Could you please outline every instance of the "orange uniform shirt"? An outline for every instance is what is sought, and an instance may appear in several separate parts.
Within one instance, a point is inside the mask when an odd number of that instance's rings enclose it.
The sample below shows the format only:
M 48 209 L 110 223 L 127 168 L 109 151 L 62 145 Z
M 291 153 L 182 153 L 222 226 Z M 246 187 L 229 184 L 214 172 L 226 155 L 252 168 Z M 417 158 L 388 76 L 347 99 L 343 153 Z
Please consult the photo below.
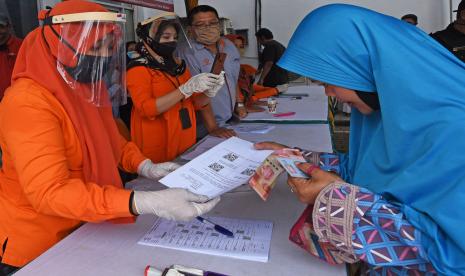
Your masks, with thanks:
M 82 161 L 82 153 L 79 140 L 72 123 L 60 102 L 48 91 L 31 80 L 23 78 L 16 81 L 7 91 L 3 100 L 0 104 L 0 145 L 3 151 L 3 166 L 0 172 L 0 245 L 8 244 L 2 255 L 2 262 L 14 266 L 23 266 L 41 254 L 81 225 L 82 221 L 97 222 L 115 218 L 131 216 L 129 209 L 129 199 L 131 191 L 100 183 L 83 182 Z M 122 155 L 119 166 L 130 172 L 135 172 L 137 167 L 144 158 L 134 144 L 120 137 L 114 137 L 121 141 Z M 114 156 L 109 152 L 109 159 Z
M 10 86 L 12 73 L 18 52 L 22 42 L 22 40 L 12 35 L 11 35 L 9 39 L 6 44 L 6 50 L 0 50 L 0 101 L 7 87 Z
M 248 64 L 240 64 L 240 71 L 238 83 L 241 90 L 244 94 L 244 90 L 248 93 L 250 93 L 250 84 L 251 78 L 253 78 L 257 70 L 252 66 Z M 278 94 L 278 89 L 271 87 L 267 87 L 257 84 L 253 84 L 253 93 L 250 98 L 253 102 L 263 98 L 266 98 L 274 96 Z M 244 95 L 241 93 L 238 98 L 242 101 L 244 101 Z
M 131 115 L 131 137 L 133 142 L 141 149 L 142 153 L 156 163 L 170 161 L 174 159 L 194 144 L 196 140 L 196 121 L 195 110 L 192 97 L 177 103 L 169 109 L 161 114 L 157 111 L 156 104 L 157 98 L 163 96 L 176 89 L 179 85 L 184 83 L 190 78 L 190 74 L 187 69 L 182 75 L 176 78 L 169 75 L 158 70 L 154 70 L 144 66 L 137 66 L 127 70 L 127 87 L 133 101 L 133 107 Z M 191 127 L 183 130 L 179 112 L 181 108 L 186 108 L 191 122 Z

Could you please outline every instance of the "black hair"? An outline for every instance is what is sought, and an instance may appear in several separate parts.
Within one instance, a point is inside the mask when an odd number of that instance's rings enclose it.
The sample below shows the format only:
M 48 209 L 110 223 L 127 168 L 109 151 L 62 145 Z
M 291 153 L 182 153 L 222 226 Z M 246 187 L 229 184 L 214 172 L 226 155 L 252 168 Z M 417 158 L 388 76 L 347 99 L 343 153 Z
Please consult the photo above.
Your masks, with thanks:
M 162 34 L 168 27 L 173 27 L 175 30 L 178 36 L 179 36 L 180 30 L 180 26 L 177 24 L 173 22 L 169 21 L 162 21 L 158 27 L 157 32 L 155 35 L 155 37 L 153 39 L 157 42 L 159 42 Z
M 194 16 L 199 13 L 204 12 L 213 12 L 219 20 L 219 16 L 217 10 L 211 6 L 207 5 L 200 5 L 193 8 L 193 9 L 189 11 L 188 18 L 188 24 L 191 25 L 192 25 L 193 19 Z
M 269 29 L 265 28 L 262 28 L 258 30 L 255 34 L 256 37 L 268 39 L 273 39 L 273 34 Z
M 133 44 L 137 44 L 136 41 L 130 41 L 126 42 L 126 51 L 127 51 L 130 45 Z
M 418 17 L 414 14 L 407 14 L 403 16 L 402 15 L 401 20 L 409 19 L 411 19 L 415 22 L 418 23 Z

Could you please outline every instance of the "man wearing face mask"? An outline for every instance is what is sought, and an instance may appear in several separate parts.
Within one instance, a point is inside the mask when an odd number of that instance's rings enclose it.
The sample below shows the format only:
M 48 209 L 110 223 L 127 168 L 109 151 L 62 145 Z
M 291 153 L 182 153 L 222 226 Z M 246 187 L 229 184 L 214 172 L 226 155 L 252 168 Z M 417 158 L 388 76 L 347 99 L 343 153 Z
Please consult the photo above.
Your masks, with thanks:
M 185 60 L 192 74 L 195 75 L 205 72 L 210 72 L 215 58 L 216 53 L 221 52 L 227 55 L 224 64 L 225 80 L 225 84 L 215 97 L 211 99 L 211 104 L 217 124 L 222 127 L 215 131 L 209 133 L 220 137 L 229 137 L 235 135 L 234 131 L 223 127 L 235 111 L 241 118 L 247 115 L 243 101 L 238 100 L 239 95 L 237 83 L 239 75 L 240 59 L 239 53 L 235 46 L 227 39 L 220 37 L 220 22 L 218 12 L 213 7 L 206 5 L 200 5 L 193 8 L 189 13 L 188 18 L 188 22 L 193 39 L 190 43 L 192 48 L 185 44 L 178 50 L 178 54 Z M 198 136 L 202 136 L 206 134 L 205 127 L 199 124 Z M 208 130 L 208 125 L 204 124 Z
M 11 25 L 8 18 L 5 14 L 0 13 L 0 100 L 2 99 L 5 91 L 8 86 L 10 86 L 11 76 L 15 62 L 17 54 L 21 45 L 22 40 L 14 36 L 11 32 Z
M 173 54 L 177 46 L 179 40 L 187 40 L 180 24 L 174 14 L 164 14 L 163 16 L 150 18 L 138 24 L 137 34 L 141 40 L 135 48 L 140 57 L 128 63 L 127 78 L 127 86 L 134 104 L 131 114 L 131 137 L 145 155 L 155 162 L 171 161 L 193 145 L 196 141 L 196 110 L 204 116 L 205 121 L 209 122 L 214 121 L 209 103 L 209 98 L 214 97 L 218 91 L 224 84 L 224 74 L 217 75 L 209 73 L 203 73 L 192 77 L 183 60 L 175 58 Z

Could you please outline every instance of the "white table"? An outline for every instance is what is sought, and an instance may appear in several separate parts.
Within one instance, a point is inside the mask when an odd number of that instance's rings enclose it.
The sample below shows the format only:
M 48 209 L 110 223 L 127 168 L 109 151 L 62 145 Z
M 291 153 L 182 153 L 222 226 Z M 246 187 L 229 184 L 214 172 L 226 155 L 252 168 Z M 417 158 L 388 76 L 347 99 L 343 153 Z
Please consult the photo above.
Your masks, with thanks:
M 319 152 L 333 152 L 332 147 L 330 128 L 328 124 L 273 124 L 274 128 L 267 133 L 263 134 L 249 133 L 239 133 L 237 137 L 253 142 L 272 141 L 292 147 L 297 147 L 308 150 Z
M 303 96 L 297 99 L 290 97 L 277 97 L 277 113 L 295 112 L 294 115 L 283 117 L 275 117 L 267 112 L 268 111 L 254 113 L 250 113 L 244 118 L 240 120 L 243 122 L 261 122 L 284 123 L 288 122 L 295 123 L 322 123 L 327 122 L 328 112 L 328 99 L 324 92 L 324 88 L 319 86 L 292 86 L 282 95 L 291 94 L 306 94 L 309 96 Z
M 292 243 L 288 240 L 289 230 L 305 207 L 300 203 L 290 191 L 282 176 L 267 202 L 263 202 L 256 193 L 247 186 L 243 186 L 222 196 L 222 200 L 209 215 L 237 218 L 268 220 L 274 223 L 269 259 L 267 263 L 256 262 L 223 257 L 200 254 L 140 245 L 137 244 L 138 240 L 149 230 L 155 220 L 155 216 L 140 216 L 135 224 L 116 224 L 106 223 L 96 224 L 88 223 L 83 226 L 19 271 L 15 276 L 30 275 L 57 275 L 61 276 L 84 275 L 109 275 L 142 276 L 146 265 L 153 265 L 159 268 L 163 268 L 173 264 L 180 264 L 232 275 L 309 275 L 342 276 L 346 275 L 345 266 L 332 266 L 324 263 Z M 138 179 L 139 184 L 130 183 L 142 187 L 154 186 L 154 189 L 162 188 L 160 184 L 155 184 L 143 179 Z
M 268 124 L 252 123 L 247 123 L 245 124 L 238 124 L 230 127 L 235 130 L 239 138 L 252 142 L 257 142 L 270 141 L 275 142 L 292 147 L 298 147 L 307 150 L 318 152 L 333 152 L 332 142 L 329 124 L 279 124 L 271 125 L 273 128 L 266 133 L 247 133 L 237 132 L 238 127 L 270 126 Z M 181 160 L 191 160 L 220 143 L 226 140 L 226 139 L 209 136 L 207 136 L 191 149 L 181 156 Z

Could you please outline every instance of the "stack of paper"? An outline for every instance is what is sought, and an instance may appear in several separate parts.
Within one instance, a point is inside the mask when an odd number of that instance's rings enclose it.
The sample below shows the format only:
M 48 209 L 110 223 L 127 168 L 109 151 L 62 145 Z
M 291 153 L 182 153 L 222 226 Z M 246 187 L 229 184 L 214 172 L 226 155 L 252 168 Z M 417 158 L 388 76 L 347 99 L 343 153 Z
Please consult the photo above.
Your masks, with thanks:
M 267 262 L 269 253 L 273 225 L 272 222 L 257 220 L 246 220 L 216 217 L 209 217 L 208 219 L 228 229 L 234 233 L 234 238 L 228 237 L 215 231 L 212 227 L 195 220 L 188 222 L 179 222 L 158 218 L 150 230 L 138 243 L 144 245 L 175 249 L 192 252 L 206 254 L 263 262 Z

